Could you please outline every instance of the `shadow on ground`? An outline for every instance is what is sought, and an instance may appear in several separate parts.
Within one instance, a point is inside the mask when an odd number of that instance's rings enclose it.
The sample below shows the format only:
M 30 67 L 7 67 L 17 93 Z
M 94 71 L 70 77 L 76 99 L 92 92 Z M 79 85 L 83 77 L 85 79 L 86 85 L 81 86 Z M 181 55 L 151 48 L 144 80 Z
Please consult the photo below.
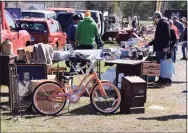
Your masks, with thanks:
M 172 84 L 179 84 L 188 83 L 186 81 L 172 81 Z
M 172 120 L 179 119 L 187 119 L 187 115 L 169 115 L 165 116 L 153 117 L 147 117 L 149 118 L 143 117 L 138 118 L 136 119 L 143 120 L 151 120 L 164 121 Z
M 185 91 L 182 91 L 182 93 L 188 93 L 187 90 L 183 90 Z
M 91 104 L 86 105 L 81 107 L 75 108 L 77 109 L 70 110 L 70 114 L 77 115 L 97 115 L 98 114 L 96 110 L 95 110 Z
M 85 115 L 97 115 L 108 116 L 110 115 L 106 115 L 98 113 L 95 109 L 91 104 L 87 104 L 89 105 L 80 106 L 82 107 L 77 107 L 73 109 L 70 109 L 68 112 L 68 109 L 63 110 L 63 113 L 61 113 L 55 116 L 50 116 L 45 119 L 45 121 L 48 120 L 52 119 L 56 117 L 63 116 L 70 116 Z M 14 114 L 9 111 L 11 110 L 4 112 L 1 113 L 2 116 L 6 116 L 6 117 L 2 119 L 5 120 L 10 120 L 14 117 L 19 117 L 19 116 L 26 119 L 30 119 L 40 117 L 46 117 L 43 115 L 41 115 L 37 113 L 34 113 L 30 110 L 26 110 L 28 111 L 21 112 Z M 111 115 L 119 115 L 122 113 L 116 112 L 118 113 L 110 114 Z
M 150 83 L 149 85 L 148 83 L 147 89 L 162 89 L 166 87 L 152 83 Z

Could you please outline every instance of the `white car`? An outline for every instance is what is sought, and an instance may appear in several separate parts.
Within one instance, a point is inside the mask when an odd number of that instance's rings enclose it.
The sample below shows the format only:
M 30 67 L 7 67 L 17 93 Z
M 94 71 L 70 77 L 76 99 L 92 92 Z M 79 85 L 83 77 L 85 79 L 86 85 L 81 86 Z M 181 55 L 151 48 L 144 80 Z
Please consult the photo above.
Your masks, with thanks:
M 22 16 L 23 18 L 28 17 L 33 18 L 31 17 L 36 18 L 46 18 L 46 19 L 50 18 L 55 19 L 56 17 L 56 13 L 53 11 L 39 10 L 22 10 Z

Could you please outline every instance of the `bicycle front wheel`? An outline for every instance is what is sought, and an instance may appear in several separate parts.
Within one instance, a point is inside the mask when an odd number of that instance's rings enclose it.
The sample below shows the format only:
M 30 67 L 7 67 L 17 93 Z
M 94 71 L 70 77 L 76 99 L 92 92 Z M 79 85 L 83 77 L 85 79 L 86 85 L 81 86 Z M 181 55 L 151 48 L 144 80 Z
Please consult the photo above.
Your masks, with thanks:
M 90 99 L 91 103 L 96 110 L 101 113 L 106 114 L 110 114 L 115 112 L 119 108 L 121 100 L 121 95 L 119 90 L 116 86 L 109 82 L 104 82 L 106 83 L 101 83 L 107 95 L 108 96 L 103 97 L 99 89 L 99 85 L 96 86 L 93 90 L 90 96 Z
M 34 107 L 40 114 L 45 115 L 55 115 L 59 113 L 64 107 L 66 103 L 66 101 L 65 97 L 62 97 L 62 94 L 64 94 L 64 92 L 63 90 L 59 91 L 57 91 L 61 89 L 59 88 L 62 88 L 58 83 L 50 81 L 48 81 L 43 83 L 38 86 L 37 87 L 34 92 L 33 97 L 33 103 Z M 57 100 L 57 97 L 52 97 L 52 95 L 54 92 L 61 95 L 58 98 L 62 100 Z

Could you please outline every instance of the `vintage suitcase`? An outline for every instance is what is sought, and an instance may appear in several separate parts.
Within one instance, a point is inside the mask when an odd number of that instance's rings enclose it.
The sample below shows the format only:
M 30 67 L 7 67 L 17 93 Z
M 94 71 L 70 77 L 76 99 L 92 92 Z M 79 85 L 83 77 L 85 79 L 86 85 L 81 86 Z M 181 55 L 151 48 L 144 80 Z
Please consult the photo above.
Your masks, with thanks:
M 146 98 L 147 86 L 146 81 L 137 76 L 133 76 L 129 77 L 123 77 L 122 79 L 122 83 L 121 94 L 122 100 L 120 106 L 120 112 L 123 113 L 129 114 L 132 113 L 143 113 L 145 112 L 144 105 L 145 101 L 146 103 Z

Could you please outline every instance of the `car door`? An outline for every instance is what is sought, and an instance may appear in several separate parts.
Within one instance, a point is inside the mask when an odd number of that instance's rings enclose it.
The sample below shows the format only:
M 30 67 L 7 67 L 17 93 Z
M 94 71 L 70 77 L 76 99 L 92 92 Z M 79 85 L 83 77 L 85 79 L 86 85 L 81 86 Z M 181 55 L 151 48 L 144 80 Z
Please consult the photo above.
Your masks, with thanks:
M 7 34 L 8 38 L 9 39 L 10 39 L 13 44 L 13 52 L 16 53 L 17 53 L 17 49 L 23 47 L 23 41 L 20 39 L 19 34 L 18 28 L 15 22 L 11 16 L 6 11 L 5 13 L 5 17 L 8 25 L 10 29 L 11 30 L 6 30 L 5 34 Z
M 57 28 L 57 32 L 59 43 L 59 44 L 61 47 L 61 48 L 65 45 L 66 41 L 66 33 L 62 31 L 61 25 L 58 23 L 60 22 L 56 22 Z
M 61 42 L 59 42 L 59 35 L 60 37 L 59 33 L 56 21 L 52 21 L 48 23 L 49 25 L 50 33 L 50 37 L 51 37 L 53 41 L 52 40 L 53 46 L 56 50 L 57 49 L 58 49 Z

